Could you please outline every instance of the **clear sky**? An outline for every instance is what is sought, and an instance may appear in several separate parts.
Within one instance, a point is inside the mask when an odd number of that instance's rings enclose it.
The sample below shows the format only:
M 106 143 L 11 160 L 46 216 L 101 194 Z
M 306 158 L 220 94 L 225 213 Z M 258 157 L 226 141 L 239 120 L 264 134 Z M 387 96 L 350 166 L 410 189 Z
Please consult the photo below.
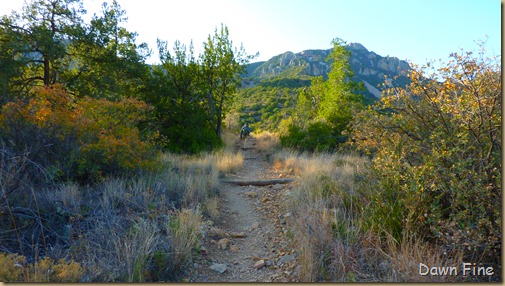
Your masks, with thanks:
M 231 40 L 237 47 L 242 43 L 248 54 L 261 53 L 254 61 L 263 61 L 287 51 L 298 52 L 308 49 L 331 49 L 331 40 L 337 36 L 348 43 L 355 42 L 360 43 L 368 49 L 382 56 L 392 56 L 419 64 L 423 64 L 430 60 L 448 60 L 449 54 L 460 50 L 473 51 L 477 49 L 476 41 L 487 39 L 486 49 L 489 56 L 501 55 L 501 0 L 495 0 L 176 0 L 117 0 L 128 16 L 127 29 L 138 33 L 137 43 L 146 42 L 153 51 L 153 56 L 148 62 L 160 62 L 157 55 L 156 38 L 166 40 L 171 47 L 174 41 L 179 40 L 187 45 L 192 39 L 197 53 L 208 36 L 223 23 L 228 26 Z M 0 0 L 0 15 L 10 14 L 10 10 L 19 10 L 24 0 Z M 89 16 L 100 11 L 100 7 L 104 0 L 83 0 Z

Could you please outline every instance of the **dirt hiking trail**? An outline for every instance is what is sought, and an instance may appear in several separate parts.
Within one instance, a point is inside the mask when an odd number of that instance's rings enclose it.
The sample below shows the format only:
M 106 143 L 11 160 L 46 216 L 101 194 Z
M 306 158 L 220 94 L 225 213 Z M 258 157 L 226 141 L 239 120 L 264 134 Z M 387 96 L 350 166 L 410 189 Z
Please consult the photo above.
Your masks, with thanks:
M 188 282 L 298 282 L 297 275 L 299 271 L 296 249 L 292 245 L 292 234 L 289 230 L 291 214 L 285 208 L 284 203 L 286 199 L 292 192 L 292 183 L 261 186 L 241 186 L 221 182 L 220 187 L 220 217 L 215 221 L 210 222 L 204 231 L 203 246 L 199 255 L 193 262 L 192 268 L 184 280 Z M 248 137 L 245 148 L 242 141 L 234 147 L 242 152 L 244 159 L 244 166 L 235 174 L 226 176 L 226 180 L 255 180 L 278 179 L 285 175 L 270 167 L 265 157 L 265 153 L 259 152 L 256 148 L 256 138 Z

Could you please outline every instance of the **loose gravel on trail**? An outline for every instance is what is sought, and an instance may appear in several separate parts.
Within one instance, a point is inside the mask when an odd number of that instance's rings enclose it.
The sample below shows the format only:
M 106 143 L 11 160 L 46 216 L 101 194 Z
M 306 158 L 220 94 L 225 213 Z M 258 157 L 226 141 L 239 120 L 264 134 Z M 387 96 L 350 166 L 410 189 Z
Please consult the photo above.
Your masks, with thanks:
M 190 282 L 298 282 L 297 275 L 299 271 L 296 248 L 292 247 L 294 242 L 289 239 L 290 212 L 285 209 L 285 201 L 287 196 L 292 193 L 293 183 L 262 186 L 242 186 L 226 183 L 220 183 L 220 218 L 215 221 L 209 221 L 204 230 L 203 244 L 199 255 L 193 260 L 193 264 L 184 280 Z M 256 149 L 256 142 L 255 138 L 248 138 L 245 147 L 237 144 L 236 148 L 242 152 L 245 160 L 243 168 L 235 174 L 227 175 L 226 179 L 233 180 L 251 180 L 276 179 L 285 175 L 271 169 L 269 164 L 265 159 L 265 154 Z

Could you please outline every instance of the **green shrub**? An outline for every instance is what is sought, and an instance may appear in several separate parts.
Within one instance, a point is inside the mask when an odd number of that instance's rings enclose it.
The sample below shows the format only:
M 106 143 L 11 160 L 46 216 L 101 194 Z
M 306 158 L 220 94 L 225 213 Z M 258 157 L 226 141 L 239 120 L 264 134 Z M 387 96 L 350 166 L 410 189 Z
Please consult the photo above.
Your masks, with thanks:
M 410 75 L 411 83 L 406 89 L 390 88 L 376 106 L 360 114 L 354 124 L 353 140 L 361 150 L 373 156 L 372 170 L 377 184 L 369 209 L 371 224 L 395 235 L 395 239 L 401 239 L 401 231 L 411 232 L 445 245 L 449 250 L 465 249 L 467 255 L 478 255 L 490 263 L 499 263 L 501 255 L 501 171 L 501 115 L 502 105 L 500 64 L 497 60 L 474 58 L 470 52 L 464 55 L 452 54 L 453 60 L 437 70 L 438 77 L 428 75 L 427 67 L 415 67 Z
M 334 151 L 338 144 L 345 143 L 346 137 L 335 133 L 335 130 L 330 126 L 322 122 L 314 122 L 309 124 L 306 129 L 295 125 L 289 125 L 287 134 L 280 137 L 280 140 L 283 147 L 294 148 L 303 151 Z

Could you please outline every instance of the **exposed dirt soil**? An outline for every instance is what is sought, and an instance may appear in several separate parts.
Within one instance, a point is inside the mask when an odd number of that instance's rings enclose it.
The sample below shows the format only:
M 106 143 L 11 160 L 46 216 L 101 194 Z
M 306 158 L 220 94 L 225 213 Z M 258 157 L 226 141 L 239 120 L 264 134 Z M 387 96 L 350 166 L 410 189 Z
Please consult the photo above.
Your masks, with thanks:
M 291 189 L 295 183 L 270 185 L 262 187 L 254 186 L 239 186 L 227 183 L 220 183 L 220 219 L 210 222 L 205 231 L 201 253 L 194 261 L 193 266 L 185 280 L 189 282 L 296 282 L 299 270 L 297 260 L 297 254 L 292 241 L 293 236 L 289 229 L 291 215 L 286 209 L 284 205 L 287 196 L 292 193 Z M 235 174 L 227 175 L 225 179 L 250 180 L 259 180 L 285 177 L 285 175 L 271 168 L 270 164 L 266 159 L 266 153 L 259 152 L 256 148 L 256 139 L 249 137 L 243 147 L 244 142 L 238 143 L 236 147 L 242 152 L 245 160 L 243 168 Z

